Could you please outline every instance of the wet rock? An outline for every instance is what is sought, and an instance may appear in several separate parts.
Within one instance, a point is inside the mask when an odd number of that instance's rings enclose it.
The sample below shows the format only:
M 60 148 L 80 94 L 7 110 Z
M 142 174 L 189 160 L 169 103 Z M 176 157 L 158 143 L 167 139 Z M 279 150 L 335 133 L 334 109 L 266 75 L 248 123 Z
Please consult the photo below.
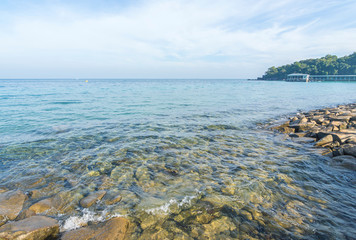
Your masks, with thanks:
M 315 126 L 316 123 L 314 122 L 304 122 L 306 123 L 302 123 L 289 125 L 290 128 L 294 128 L 296 132 L 301 132 L 306 131 L 311 128 Z
M 113 218 L 106 222 L 93 225 L 66 232 L 62 235 L 61 239 L 64 240 L 90 240 L 88 239 L 95 240 L 117 240 L 124 239 L 128 229 L 129 225 L 129 221 L 125 218 L 117 217 L 118 218 Z
M 28 218 L 32 216 L 35 216 L 36 214 L 35 212 L 29 209 L 26 209 L 22 211 L 21 212 L 17 217 L 15 220 L 17 221 L 22 220 Z
M 208 224 L 204 224 L 203 226 L 205 230 L 204 233 L 204 237 L 213 238 L 211 239 L 217 238 L 213 236 L 215 236 L 221 233 L 225 233 L 229 236 L 230 232 L 235 230 L 236 228 L 236 226 L 228 217 L 224 216 L 222 218 L 216 219 L 212 221 Z
M 4 226 L 0 227 L 0 239 L 20 239 L 37 240 L 41 240 L 45 239 L 54 238 L 58 235 L 59 231 L 59 226 L 58 221 L 52 218 L 47 217 L 43 216 L 33 216 L 20 221 L 5 224 Z
M 310 143 L 315 142 L 315 138 L 307 137 L 301 137 L 299 138 L 293 138 L 294 143 L 295 142 L 302 143 Z
M 116 203 L 121 201 L 122 197 L 121 195 L 116 195 L 112 196 L 106 195 L 109 197 L 105 198 L 105 204 L 108 205 L 112 205 Z
M 24 203 L 27 198 L 27 196 L 22 192 L 18 190 L 16 191 L 11 191 L 0 193 L 0 226 L 2 225 L 9 220 L 13 220 L 18 216 L 22 209 Z
M 293 133 L 289 134 L 289 137 L 293 138 L 306 137 L 308 134 L 308 132 L 301 132 L 297 133 Z
M 106 193 L 106 191 L 102 190 L 90 194 L 86 197 L 80 200 L 80 205 L 85 208 L 88 208 L 93 205 L 97 201 L 102 199 Z
M 38 214 L 38 213 L 42 213 L 54 207 L 54 203 L 53 203 L 52 199 L 44 199 L 32 205 L 29 209 L 29 210 L 34 212 Z
M 29 210 L 33 211 L 37 214 L 44 213 L 53 215 L 54 214 L 64 214 L 73 211 L 77 205 L 79 201 L 83 196 L 79 193 L 75 191 L 64 191 L 59 193 L 53 197 L 45 199 L 42 200 L 32 205 L 29 209 Z
M 342 148 L 344 152 L 345 155 L 351 155 L 355 157 L 356 157 L 356 145 L 352 144 L 345 144 Z
M 334 157 L 331 159 L 333 160 L 332 164 L 335 165 L 341 166 L 351 170 L 356 170 L 356 158 L 354 156 L 348 155 L 342 155 Z

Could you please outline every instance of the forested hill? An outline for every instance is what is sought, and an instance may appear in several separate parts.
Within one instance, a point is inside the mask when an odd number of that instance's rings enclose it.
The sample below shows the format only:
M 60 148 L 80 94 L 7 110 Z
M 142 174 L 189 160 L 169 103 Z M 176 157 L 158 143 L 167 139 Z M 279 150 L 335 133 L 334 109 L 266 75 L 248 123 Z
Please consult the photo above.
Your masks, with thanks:
M 286 78 L 288 74 L 297 73 L 303 73 L 313 75 L 356 75 L 356 51 L 353 54 L 339 58 L 333 55 L 328 55 L 324 57 L 316 59 L 312 59 L 304 60 L 290 64 L 278 67 L 270 67 L 266 72 L 261 79 L 270 80 L 281 80 Z

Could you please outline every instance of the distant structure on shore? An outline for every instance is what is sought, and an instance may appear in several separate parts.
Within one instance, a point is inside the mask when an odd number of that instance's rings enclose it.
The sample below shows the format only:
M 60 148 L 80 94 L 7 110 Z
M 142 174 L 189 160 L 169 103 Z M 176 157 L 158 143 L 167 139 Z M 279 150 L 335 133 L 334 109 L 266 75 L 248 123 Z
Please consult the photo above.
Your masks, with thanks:
M 306 74 L 295 73 L 287 75 L 286 81 L 289 82 L 302 82 L 329 81 L 356 81 L 356 75 L 312 75 Z

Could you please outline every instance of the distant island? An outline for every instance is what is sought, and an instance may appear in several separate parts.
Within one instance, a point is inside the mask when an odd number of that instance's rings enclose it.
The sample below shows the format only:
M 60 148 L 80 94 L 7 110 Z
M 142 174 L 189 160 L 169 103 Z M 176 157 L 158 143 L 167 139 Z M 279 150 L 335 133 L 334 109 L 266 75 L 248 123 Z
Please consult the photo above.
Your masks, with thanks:
M 298 74 L 319 75 L 356 75 L 356 51 L 353 54 L 339 58 L 334 55 L 326 55 L 325 57 L 314 59 L 309 59 L 296 62 L 282 66 L 278 67 L 270 67 L 261 78 L 257 78 L 260 80 L 285 80 L 289 74 L 300 73 Z

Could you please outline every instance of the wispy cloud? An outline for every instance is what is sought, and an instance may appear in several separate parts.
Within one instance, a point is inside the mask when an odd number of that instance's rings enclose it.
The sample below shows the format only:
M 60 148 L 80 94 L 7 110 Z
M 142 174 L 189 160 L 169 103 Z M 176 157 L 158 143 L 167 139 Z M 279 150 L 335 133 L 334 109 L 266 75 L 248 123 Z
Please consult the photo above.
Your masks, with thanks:
M 288 0 L 278 1 L 259 0 L 254 2 L 230 0 L 214 1 L 159 1 L 105 1 L 97 8 L 98 1 L 92 0 L 89 5 L 79 1 L 74 6 L 71 2 L 36 1 L 22 8 L 6 5 L 0 6 L 1 19 L 0 28 L 0 77 L 172 77 L 231 78 L 256 77 L 262 74 L 268 66 L 283 64 L 305 58 L 322 56 L 329 53 L 343 55 L 356 51 L 354 44 L 356 40 L 356 22 L 353 17 L 356 7 L 355 1 L 320 1 L 302 0 L 297 2 Z

